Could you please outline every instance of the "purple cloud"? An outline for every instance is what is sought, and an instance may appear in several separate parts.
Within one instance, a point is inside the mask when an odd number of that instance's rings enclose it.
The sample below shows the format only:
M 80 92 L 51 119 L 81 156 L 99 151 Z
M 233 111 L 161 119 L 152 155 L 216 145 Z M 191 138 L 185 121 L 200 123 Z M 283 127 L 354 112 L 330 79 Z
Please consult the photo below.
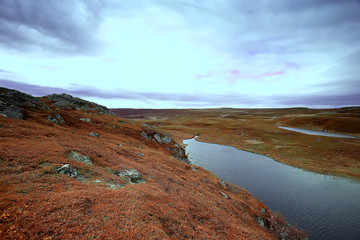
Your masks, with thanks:
M 293 95 L 265 97 L 247 95 L 247 96 L 232 93 L 230 94 L 196 94 L 188 93 L 184 94 L 180 93 L 139 92 L 116 89 L 112 91 L 103 91 L 83 85 L 74 85 L 73 89 L 51 87 L 47 87 L 31 84 L 22 83 L 4 79 L 0 79 L 0 85 L 4 87 L 14 89 L 37 96 L 41 96 L 56 93 L 67 93 L 77 97 L 93 97 L 101 99 L 127 100 L 150 101 L 157 101 L 174 103 L 178 106 L 183 107 L 225 107 L 243 105 L 249 105 L 249 107 L 266 105 L 267 107 L 286 106 L 302 106 L 306 107 L 319 106 L 333 107 L 354 106 L 360 105 L 360 94 L 341 94 L 336 96 L 332 95 L 311 95 L 298 97 L 294 97 Z

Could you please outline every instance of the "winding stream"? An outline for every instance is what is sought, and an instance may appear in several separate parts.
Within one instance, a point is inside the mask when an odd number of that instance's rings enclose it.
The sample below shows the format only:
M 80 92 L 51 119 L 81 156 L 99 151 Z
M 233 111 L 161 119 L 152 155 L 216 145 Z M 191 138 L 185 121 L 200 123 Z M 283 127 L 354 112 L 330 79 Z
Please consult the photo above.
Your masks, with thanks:
M 342 134 L 329 132 L 322 131 L 316 130 L 303 129 L 299 128 L 285 127 L 280 127 L 279 125 L 278 129 L 279 128 L 291 131 L 299 132 L 305 134 L 312 135 L 325 136 L 332 137 L 347 138 L 358 139 L 357 137 L 349 135 Z
M 195 165 L 200 166 L 214 173 L 226 181 L 236 184 L 248 190 L 252 195 L 265 203 L 270 209 L 274 211 L 278 210 L 290 223 L 297 224 L 300 228 L 310 232 L 310 239 L 345 239 L 356 240 L 360 239 L 360 183 L 350 181 L 346 179 L 342 178 L 313 173 L 277 162 L 271 158 L 261 155 L 239 150 L 233 147 L 196 141 L 195 138 L 183 141 L 186 145 L 186 152 L 191 162 Z

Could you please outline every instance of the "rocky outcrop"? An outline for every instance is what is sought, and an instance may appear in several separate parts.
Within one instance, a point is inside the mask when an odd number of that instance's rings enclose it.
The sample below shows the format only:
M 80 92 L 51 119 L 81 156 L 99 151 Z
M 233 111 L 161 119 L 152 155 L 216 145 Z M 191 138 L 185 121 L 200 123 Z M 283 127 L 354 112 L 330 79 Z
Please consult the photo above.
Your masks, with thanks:
M 93 102 L 87 101 L 80 98 L 74 97 L 70 95 L 64 93 L 62 94 L 54 94 L 43 97 L 43 98 L 54 101 L 53 106 L 60 107 L 67 109 L 73 109 L 85 111 L 95 111 L 100 113 L 101 114 L 110 115 L 117 116 L 106 107 L 102 105 L 97 104 Z
M 166 149 L 171 152 L 172 156 L 179 160 L 184 162 L 190 164 L 190 161 L 188 159 L 184 149 L 178 144 L 174 141 L 171 135 L 165 133 L 165 134 L 154 131 L 152 127 L 149 125 L 144 123 L 143 126 L 143 131 L 140 133 L 143 138 L 154 141 L 161 144 L 167 144 Z
M 129 178 L 132 183 L 137 183 L 144 182 L 140 173 L 135 169 L 126 169 L 124 170 L 119 170 L 114 173 L 116 176 L 125 177 Z
M 163 135 L 165 134 L 155 133 L 157 134 L 153 134 L 155 135 L 153 136 L 155 140 L 159 143 L 163 143 L 168 144 L 172 141 L 172 137 L 169 135 L 167 134 Z
M 23 108 L 27 109 L 28 108 L 32 110 L 37 109 L 45 110 L 47 108 L 44 103 L 43 103 L 34 97 L 28 94 L 23 93 L 18 91 L 0 87 L 0 114 L 4 115 L 11 118 L 23 119 L 25 114 L 24 113 Z

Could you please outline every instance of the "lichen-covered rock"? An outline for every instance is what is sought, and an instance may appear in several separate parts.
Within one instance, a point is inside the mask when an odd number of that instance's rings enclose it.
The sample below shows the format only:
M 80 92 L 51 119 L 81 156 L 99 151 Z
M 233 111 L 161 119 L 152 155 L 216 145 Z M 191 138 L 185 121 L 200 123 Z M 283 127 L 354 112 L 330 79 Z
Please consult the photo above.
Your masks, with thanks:
M 90 157 L 85 155 L 82 155 L 76 152 L 72 151 L 70 151 L 68 155 L 68 158 L 74 160 L 82 162 L 86 164 L 92 165 L 92 162 Z
M 90 136 L 96 137 L 100 137 L 102 136 L 94 132 L 90 132 L 89 135 Z
M 102 105 L 94 103 L 94 102 L 87 101 L 77 97 L 74 97 L 70 95 L 64 93 L 62 94 L 54 94 L 43 97 L 45 98 L 54 101 L 53 105 L 55 106 L 67 108 L 75 108 L 76 110 L 89 111 L 95 111 L 101 113 L 101 114 L 110 115 L 116 116 L 116 114 L 112 112 L 106 107 Z
M 52 103 L 52 106 L 64 108 L 70 110 L 72 109 L 71 105 L 66 102 L 60 101 Z
M 123 170 L 119 170 L 114 173 L 117 176 L 124 177 L 128 177 L 131 181 L 133 183 L 138 183 L 143 181 L 140 173 L 135 169 L 127 169 Z
M 69 177 L 77 178 L 77 179 L 81 178 L 81 177 L 80 173 L 73 168 L 72 167 L 70 164 L 66 164 L 64 165 L 56 170 L 56 172 L 59 174 L 63 174 L 71 176 Z
M 145 131 L 141 132 L 141 134 L 145 139 L 149 139 L 149 138 L 145 132 L 143 132 Z
M 18 119 L 23 119 L 24 117 L 24 113 L 22 109 L 16 106 L 12 105 L 11 105 L 4 108 L 3 109 L 0 113 L 3 114 L 8 117 Z
M 81 121 L 90 122 L 91 122 L 91 119 L 89 118 L 80 118 Z
M 44 103 L 40 102 L 39 100 L 32 96 L 18 91 L 0 87 L 0 114 L 6 115 L 7 117 L 19 119 L 24 119 L 24 112 L 22 108 L 39 109 L 43 109 L 41 110 L 47 109 L 47 108 Z
M 47 119 L 48 120 L 58 125 L 61 125 L 65 123 L 65 122 L 61 115 L 57 114 L 53 114 L 55 115 L 48 116 Z
M 168 144 L 172 141 L 172 137 L 171 136 L 167 134 L 165 135 L 159 133 L 155 133 L 157 134 L 154 134 L 154 137 L 157 142 L 162 143 Z
M 28 108 L 43 109 L 43 110 L 47 109 L 47 108 L 44 103 L 43 103 L 36 98 L 28 94 L 23 93 L 16 90 L 4 88 L 0 87 L 0 99 L 1 103 L 0 106 L 0 111 L 4 110 L 2 109 L 1 108 L 10 106 L 12 105 L 20 107 Z

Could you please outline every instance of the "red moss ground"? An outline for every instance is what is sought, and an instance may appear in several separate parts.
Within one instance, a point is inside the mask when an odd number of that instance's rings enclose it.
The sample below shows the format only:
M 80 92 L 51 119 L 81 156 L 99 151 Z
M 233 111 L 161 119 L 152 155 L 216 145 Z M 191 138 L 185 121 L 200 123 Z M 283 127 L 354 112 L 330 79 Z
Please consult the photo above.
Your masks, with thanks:
M 0 116 L 0 239 L 7 239 L 276 239 L 275 235 L 258 224 L 257 218 L 265 219 L 265 224 L 271 224 L 270 214 L 265 205 L 254 198 L 245 190 L 233 185 L 223 186 L 215 175 L 199 167 L 194 172 L 189 165 L 174 158 L 166 149 L 166 145 L 147 140 L 141 136 L 141 125 L 113 116 L 97 116 L 74 110 L 57 110 L 45 101 L 52 110 L 60 114 L 65 119 L 65 125 L 61 126 L 49 122 L 46 118 L 50 113 L 49 109 L 39 112 L 26 111 L 25 121 Z M 117 185 L 124 184 L 124 179 L 114 175 L 112 171 L 135 168 L 142 174 L 145 183 L 129 184 L 122 187 L 111 187 Z M 80 172 L 84 178 L 81 180 L 55 173 L 58 168 L 67 163 Z M 74 151 L 90 157 L 93 162 L 93 166 L 67 158 L 69 151 Z M 95 132 L 103 136 L 98 138 L 89 136 L 89 132 Z M 79 118 L 91 118 L 91 122 L 80 121 Z M 224 198 L 223 191 L 229 198 Z M 142 153 L 144 157 L 135 154 Z M 262 208 L 267 210 L 264 214 Z
M 113 111 L 128 118 L 132 118 L 140 122 L 145 122 L 170 133 L 179 142 L 196 134 L 200 134 L 196 140 L 233 146 L 237 148 L 269 156 L 280 162 L 293 166 L 316 172 L 360 180 L 360 140 L 308 135 L 277 128 L 280 126 L 286 126 L 342 133 L 360 137 L 360 106 L 351 108 L 329 109 L 313 109 L 301 108 L 279 109 L 164 109 L 160 110 L 128 109 L 114 109 Z

